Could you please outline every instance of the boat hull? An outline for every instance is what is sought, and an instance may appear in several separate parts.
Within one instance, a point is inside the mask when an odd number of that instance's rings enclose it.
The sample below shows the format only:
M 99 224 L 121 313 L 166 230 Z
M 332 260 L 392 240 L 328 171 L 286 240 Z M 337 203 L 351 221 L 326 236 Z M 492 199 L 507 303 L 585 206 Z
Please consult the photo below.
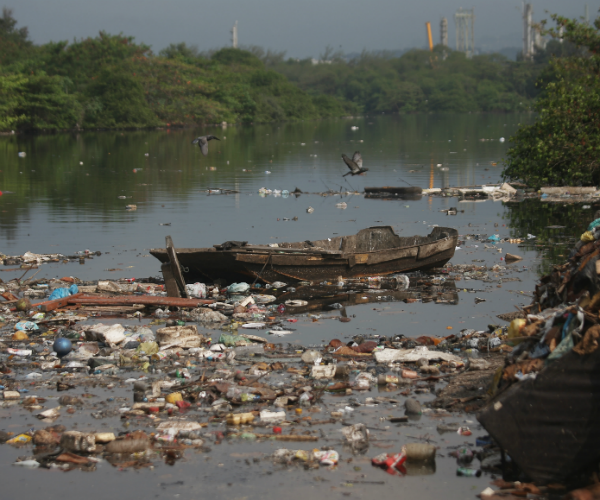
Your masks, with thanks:
M 177 256 L 186 282 L 225 280 L 229 282 L 255 280 L 267 283 L 278 281 L 290 282 L 334 280 L 338 278 L 355 278 L 377 275 L 383 275 L 429 269 L 442 266 L 453 257 L 459 234 L 455 229 L 438 227 L 427 237 L 399 238 L 389 226 L 366 229 L 351 237 L 342 237 L 314 242 L 319 245 L 329 245 L 330 248 L 297 248 L 292 243 L 287 247 L 275 248 L 250 246 L 225 250 L 214 248 L 189 249 L 185 248 L 177 249 Z M 149 252 L 163 263 L 170 262 L 166 249 L 153 249 Z M 411 244 L 393 247 L 394 241 Z

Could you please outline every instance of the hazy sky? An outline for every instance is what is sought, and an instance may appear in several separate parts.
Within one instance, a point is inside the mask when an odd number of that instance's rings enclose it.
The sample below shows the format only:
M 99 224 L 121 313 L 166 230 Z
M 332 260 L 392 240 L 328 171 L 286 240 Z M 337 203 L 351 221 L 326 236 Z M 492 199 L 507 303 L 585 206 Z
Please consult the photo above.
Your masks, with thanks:
M 425 0 L 418 2 L 391 0 L 220 0 L 213 1 L 165 0 L 0 0 L 0 5 L 12 8 L 20 26 L 27 26 L 34 42 L 38 43 L 94 36 L 102 29 L 114 35 L 121 32 L 149 45 L 157 52 L 170 43 L 184 42 L 195 45 L 201 50 L 223 47 L 230 44 L 230 29 L 237 19 L 239 43 L 257 45 L 279 51 L 284 50 L 292 57 L 317 57 L 328 44 L 347 53 L 383 49 L 396 50 L 426 46 L 425 21 L 432 22 L 434 43 L 439 43 L 439 24 L 442 17 L 448 18 L 450 47 L 455 47 L 454 14 L 459 7 L 475 8 L 475 48 L 483 51 L 496 50 L 506 47 L 521 47 L 522 41 L 521 1 L 513 0 L 474 0 L 468 4 L 455 0 Z M 578 18 L 584 14 L 584 5 L 588 4 L 590 19 L 597 16 L 600 0 L 533 0 L 534 22 L 546 18 L 549 12 Z

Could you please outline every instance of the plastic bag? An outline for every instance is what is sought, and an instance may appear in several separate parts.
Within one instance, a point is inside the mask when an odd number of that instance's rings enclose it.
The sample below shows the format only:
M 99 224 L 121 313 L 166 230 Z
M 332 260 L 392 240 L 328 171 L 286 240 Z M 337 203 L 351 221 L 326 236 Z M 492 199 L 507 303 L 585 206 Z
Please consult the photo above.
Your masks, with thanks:
M 228 347 L 234 347 L 237 345 L 246 345 L 251 342 L 246 338 L 241 336 L 235 335 L 221 334 L 219 339 L 219 343 L 221 343 Z
M 587 229 L 587 231 L 591 231 L 597 227 L 600 226 L 600 218 L 595 220 L 590 223 Z
M 39 330 L 39 328 L 37 324 L 33 322 L 29 321 L 23 321 L 16 323 L 15 327 L 14 325 L 15 330 L 24 331 L 30 331 Z
M 400 289 L 404 289 L 409 288 L 410 284 L 410 280 L 408 276 L 407 276 L 403 274 L 401 275 L 396 276 L 397 287 Z
M 195 283 L 186 285 L 186 290 L 189 296 L 193 298 L 207 298 L 207 289 L 205 284 L 201 283 Z
M 247 292 L 250 288 L 250 284 L 243 282 L 239 283 L 232 283 L 227 289 L 228 293 L 231 294 L 238 294 Z
M 321 465 L 336 465 L 339 460 L 339 455 L 337 451 L 333 450 L 327 451 L 318 451 L 314 452 L 315 459 L 318 459 Z
M 48 300 L 55 300 L 68 297 L 68 296 L 73 295 L 78 293 L 78 289 L 77 285 L 73 284 L 68 288 L 58 288 L 53 291 L 50 296 Z

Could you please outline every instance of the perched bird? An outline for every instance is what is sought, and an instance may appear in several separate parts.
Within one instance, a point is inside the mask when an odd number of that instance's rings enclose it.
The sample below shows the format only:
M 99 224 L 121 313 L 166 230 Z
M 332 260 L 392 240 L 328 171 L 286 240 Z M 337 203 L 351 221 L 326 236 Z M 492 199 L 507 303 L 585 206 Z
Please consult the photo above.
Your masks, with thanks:
M 208 142 L 211 140 L 221 140 L 217 137 L 212 135 L 209 135 L 205 136 L 200 136 L 195 139 L 192 142 L 192 144 L 198 144 L 204 156 L 207 156 L 208 152 Z
M 344 177 L 348 175 L 356 175 L 361 174 L 369 170 L 368 168 L 362 168 L 362 158 L 360 152 L 356 151 L 351 159 L 344 154 L 341 155 L 343 160 L 350 170 L 351 171 L 345 174 L 344 173 Z

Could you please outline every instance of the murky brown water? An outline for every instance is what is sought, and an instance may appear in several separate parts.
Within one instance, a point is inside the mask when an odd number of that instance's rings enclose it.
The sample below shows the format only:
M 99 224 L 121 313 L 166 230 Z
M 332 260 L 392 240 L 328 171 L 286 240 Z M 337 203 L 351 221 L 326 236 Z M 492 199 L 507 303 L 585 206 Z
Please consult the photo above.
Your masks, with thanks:
M 0 219 L 1 251 L 12 256 L 24 252 L 72 254 L 83 249 L 100 250 L 104 254 L 81 265 L 46 264 L 37 277 L 73 275 L 85 279 L 158 276 L 159 262 L 148 255 L 148 248 L 162 246 L 168 233 L 180 247 L 202 247 L 232 239 L 266 243 L 324 238 L 333 234 L 351 234 L 371 225 L 391 224 L 401 235 L 428 234 L 434 224 L 456 227 L 465 242 L 452 259 L 453 264 L 502 265 L 505 252 L 522 254 L 525 259 L 509 266 L 510 281 L 488 283 L 472 280 L 458 281 L 459 305 L 393 302 L 367 303 L 346 308 L 351 323 L 300 317 L 294 334 L 274 341 L 310 344 L 361 334 L 447 335 L 447 327 L 485 329 L 489 323 L 501 323 L 495 316 L 530 302 L 529 293 L 541 270 L 566 256 L 568 246 L 557 245 L 582 231 L 572 220 L 590 219 L 595 207 L 549 207 L 535 200 L 518 204 L 494 202 L 461 203 L 455 198 L 386 201 L 346 195 L 347 210 L 335 208 L 340 198 L 307 194 L 297 197 L 258 196 L 259 187 L 316 192 L 332 189 L 387 185 L 432 187 L 499 182 L 501 167 L 491 165 L 504 157 L 507 145 L 497 139 L 510 136 L 525 117 L 501 115 L 386 117 L 208 130 L 224 140 L 211 143 L 207 159 L 190 143 L 195 131 L 162 131 L 0 138 Z M 16 457 L 30 453 L 5 445 L 0 447 L 0 471 L 5 498 L 143 497 L 160 498 L 300 498 L 392 496 L 423 499 L 446 498 L 474 498 L 490 481 L 489 474 L 479 478 L 456 478 L 456 460 L 447 456 L 449 446 L 475 442 L 475 437 L 484 434 L 472 416 L 449 416 L 445 421 L 466 422 L 475 431 L 470 438 L 436 432 L 439 420 L 424 415 L 421 420 L 398 426 L 378 418 L 404 414 L 402 409 L 387 405 L 356 410 L 352 421 L 369 424 L 376 439 L 365 456 L 354 456 L 342 447 L 338 425 L 322 426 L 326 437 L 314 446 L 334 445 L 343 458 L 335 470 L 279 466 L 260 458 L 287 443 L 226 440 L 206 454 L 190 450 L 173 467 L 158 460 L 153 469 L 121 471 L 104 462 L 93 473 L 19 469 L 11 465 Z M 379 452 L 399 450 L 401 445 L 428 434 L 440 448 L 435 474 L 392 477 L 370 465 L 370 458 Z M 57 421 L 71 428 L 116 431 L 125 430 L 119 416 L 95 421 L 87 408 Z M 35 417 L 19 407 L 0 410 L 0 428 L 14 432 L 43 427 Z M 346 169 L 339 156 L 359 149 L 370 170 L 366 176 L 343 178 Z M 524 237 L 529 233 L 537 236 L 521 249 L 514 244 L 492 245 L 466 236 L 479 234 Z M 111 397 L 132 397 L 129 388 L 93 389 L 98 401 Z M 206 195 L 207 188 L 235 189 L 239 195 Z M 325 416 L 340 398 L 328 395 L 321 406 Z M 465 211 L 449 217 L 439 210 L 453 206 Z M 41 396 L 57 397 L 56 391 L 32 391 Z M 289 443 L 290 448 L 311 449 L 308 445 Z M 137 204 L 137 211 L 125 211 L 126 204 Z M 4 280 L 16 277 L 14 273 L 1 273 Z M 545 229 L 550 225 L 566 225 L 565 229 Z M 338 317 L 340 311 L 329 311 L 324 316 Z M 358 399 L 376 395 L 375 389 Z M 475 305 L 475 296 L 487 300 Z M 423 403 L 434 396 L 421 395 Z M 308 205 L 316 211 L 306 214 Z

